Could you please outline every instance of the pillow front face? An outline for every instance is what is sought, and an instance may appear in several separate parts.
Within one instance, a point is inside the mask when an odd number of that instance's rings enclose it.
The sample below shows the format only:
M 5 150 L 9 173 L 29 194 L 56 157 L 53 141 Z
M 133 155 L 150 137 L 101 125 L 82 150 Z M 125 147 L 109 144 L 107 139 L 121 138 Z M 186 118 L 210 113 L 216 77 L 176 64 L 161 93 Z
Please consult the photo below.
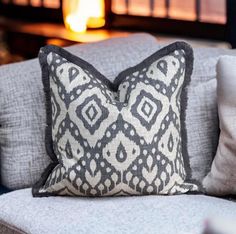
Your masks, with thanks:
M 190 80 L 193 60 L 191 48 L 184 43 L 177 42 L 155 53 L 138 65 L 122 72 L 113 83 L 109 81 L 91 65 L 58 47 L 50 46 L 42 48 L 39 57 L 43 74 L 43 81 L 46 95 L 47 111 L 46 149 L 53 161 L 33 188 L 33 196 L 66 195 L 91 196 L 133 195 L 150 194 L 178 194 L 190 191 L 195 191 L 199 188 L 189 180 L 190 174 L 187 156 L 185 122 L 186 96 L 185 87 Z
M 44 140 L 46 120 L 45 105 L 43 86 L 41 79 L 41 70 L 37 59 L 31 60 L 0 67 L 0 176 L 0 184 L 12 190 L 30 187 L 40 178 L 42 172 L 49 164 L 50 160 L 45 149 L 45 140 Z M 155 37 L 145 33 L 137 34 L 135 33 L 127 37 L 117 38 L 113 38 L 99 42 L 71 46 L 66 49 L 74 54 L 78 54 L 83 58 L 98 67 L 111 81 L 121 71 L 140 62 L 160 47 Z

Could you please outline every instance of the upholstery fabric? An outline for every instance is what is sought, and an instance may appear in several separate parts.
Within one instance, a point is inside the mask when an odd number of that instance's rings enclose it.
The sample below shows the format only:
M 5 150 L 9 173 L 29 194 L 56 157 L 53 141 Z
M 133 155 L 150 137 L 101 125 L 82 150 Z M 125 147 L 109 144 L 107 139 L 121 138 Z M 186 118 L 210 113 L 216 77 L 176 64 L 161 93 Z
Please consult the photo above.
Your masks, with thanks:
M 219 130 L 216 97 L 216 79 L 212 79 L 195 85 L 190 85 L 188 88 L 188 106 L 187 110 L 186 119 L 188 146 L 188 150 L 190 159 L 190 163 L 192 172 L 192 178 L 193 178 L 201 182 L 204 177 L 210 170 L 212 162 L 218 143 Z
M 217 75 L 217 91 L 218 109 L 220 124 L 220 134 L 219 143 L 217 151 L 216 156 L 213 162 L 210 173 L 207 175 L 203 182 L 204 187 L 209 194 L 218 195 L 236 195 L 236 170 L 235 172 L 236 164 L 236 57 L 230 56 L 223 56 L 219 61 L 217 67 L 218 74 Z
M 217 110 L 216 91 L 216 64 L 221 55 L 236 55 L 236 50 L 212 48 L 196 48 L 194 51 L 194 67 L 190 85 L 188 91 L 188 107 L 186 113 L 187 140 L 188 144 L 188 149 L 190 160 L 190 164 L 192 171 L 192 178 L 201 182 L 210 170 L 212 162 L 216 152 L 218 143 L 219 133 L 219 127 Z
M 20 229 L 27 233 L 36 234 L 46 233 L 55 234 L 60 234 L 64 233 L 71 234 L 78 233 L 83 234 L 88 233 L 105 234 L 114 233 L 133 234 L 137 233 L 152 234 L 165 234 L 169 233 L 182 234 L 201 234 L 204 227 L 205 220 L 213 217 L 236 220 L 236 203 L 227 200 L 201 195 L 156 196 L 147 196 L 92 198 L 79 197 L 61 197 L 33 198 L 30 189 L 24 189 L 0 196 L 0 222 L 3 221 Z
M 0 73 L 0 147 L 1 184 L 12 189 L 16 189 L 30 186 L 36 182 L 45 168 L 46 168 L 50 161 L 45 151 L 44 143 L 46 119 L 45 118 L 45 105 L 42 81 L 41 80 L 41 72 L 37 58 L 29 61 L 14 64 L 1 66 Z M 146 57 L 151 54 L 156 46 L 156 39 L 150 35 L 144 34 L 137 34 L 129 37 L 113 39 L 97 43 L 80 45 L 73 46 L 67 49 L 85 59 L 99 68 L 104 75 L 109 78 L 113 77 L 121 71 L 140 62 Z
M 185 141 L 186 137 L 185 116 L 187 92 L 186 87 L 190 81 L 193 64 L 193 53 L 191 48 L 188 44 L 181 42 L 176 42 L 154 53 L 139 64 L 120 73 L 112 83 L 90 64 L 56 46 L 47 46 L 41 49 L 39 58 L 42 69 L 44 87 L 46 98 L 47 112 L 46 143 L 47 151 L 53 161 L 52 165 L 47 169 L 39 183 L 33 188 L 33 195 L 37 196 L 46 195 L 64 195 L 97 196 L 155 194 L 178 194 L 198 190 L 197 186 L 190 183 L 190 170 Z

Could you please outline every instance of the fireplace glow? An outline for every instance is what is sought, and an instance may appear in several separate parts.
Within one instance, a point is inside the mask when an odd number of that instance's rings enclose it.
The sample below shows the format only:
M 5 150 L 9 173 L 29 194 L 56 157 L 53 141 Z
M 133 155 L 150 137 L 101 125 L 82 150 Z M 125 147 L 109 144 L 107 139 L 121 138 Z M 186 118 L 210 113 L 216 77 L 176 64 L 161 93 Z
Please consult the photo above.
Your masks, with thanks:
M 87 2 L 89 2 L 88 10 L 89 16 L 87 23 L 87 26 L 90 28 L 97 28 L 101 27 L 105 25 L 105 5 L 104 0 L 87 0 Z
M 87 28 L 87 27 L 92 28 L 97 28 L 101 27 L 105 25 L 105 7 L 104 0 L 64 0 L 63 3 L 63 13 L 65 26 L 70 30 L 76 32 L 85 32 Z
M 168 17 L 172 19 L 185 20 L 189 21 L 193 21 L 197 20 L 196 7 L 196 0 L 112 0 L 112 12 L 119 15 L 126 15 L 145 16 L 160 17 L 164 18 Z M 204 22 L 214 23 L 221 24 L 226 24 L 226 0 L 200 0 L 200 10 L 199 21 Z M 167 9 L 167 2 L 169 6 Z

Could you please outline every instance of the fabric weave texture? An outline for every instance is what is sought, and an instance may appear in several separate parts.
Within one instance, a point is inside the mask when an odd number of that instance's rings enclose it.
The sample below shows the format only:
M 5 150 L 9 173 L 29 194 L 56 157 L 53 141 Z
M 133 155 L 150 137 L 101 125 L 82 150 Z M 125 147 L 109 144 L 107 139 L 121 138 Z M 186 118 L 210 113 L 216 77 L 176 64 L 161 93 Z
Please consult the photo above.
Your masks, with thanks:
M 78 233 L 84 234 L 88 233 L 95 234 L 108 234 L 112 233 L 133 234 L 137 233 L 150 234 L 165 234 L 169 233 L 184 234 L 202 234 L 205 221 L 212 217 L 216 217 L 223 221 L 225 219 L 236 220 L 236 202 L 203 195 L 186 195 L 186 194 L 175 196 L 145 196 L 92 198 L 82 197 L 53 197 L 33 198 L 31 194 L 31 189 L 24 189 L 0 196 L 0 223 L 2 221 L 18 228 L 27 233 L 39 234 L 46 233 L 54 234 L 63 233 L 71 234 Z

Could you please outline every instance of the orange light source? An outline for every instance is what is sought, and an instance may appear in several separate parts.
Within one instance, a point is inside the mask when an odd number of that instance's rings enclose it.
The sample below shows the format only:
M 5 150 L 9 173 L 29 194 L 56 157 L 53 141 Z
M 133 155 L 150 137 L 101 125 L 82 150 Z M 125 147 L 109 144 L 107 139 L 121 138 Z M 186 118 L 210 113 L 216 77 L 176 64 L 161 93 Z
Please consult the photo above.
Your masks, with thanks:
M 101 27 L 105 25 L 105 7 L 104 0 L 63 0 L 63 15 L 65 26 L 70 30 L 76 32 L 81 32 L 81 33 L 86 31 L 87 27 L 92 28 L 97 28 Z
M 88 3 L 89 1 L 89 7 L 88 5 L 89 13 L 89 17 L 87 22 L 87 26 L 90 28 L 96 28 L 103 27 L 105 24 L 105 5 L 104 0 L 87 0 Z

